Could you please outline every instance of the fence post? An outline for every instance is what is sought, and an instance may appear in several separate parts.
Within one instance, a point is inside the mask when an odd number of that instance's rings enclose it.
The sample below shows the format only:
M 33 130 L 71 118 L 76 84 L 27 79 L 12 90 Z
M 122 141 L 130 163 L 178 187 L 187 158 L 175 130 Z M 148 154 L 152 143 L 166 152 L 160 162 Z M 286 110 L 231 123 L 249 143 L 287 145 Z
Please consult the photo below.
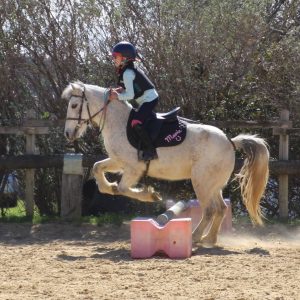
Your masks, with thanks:
M 83 175 L 82 158 L 82 154 L 64 154 L 64 161 L 62 179 L 61 205 L 61 217 L 73 219 L 81 217 L 81 209 L 82 193 Z
M 35 170 L 33 169 L 27 169 L 25 172 L 25 204 L 26 216 L 32 217 L 34 213 L 34 191 L 35 181 L 34 183 Z M 35 139 L 35 133 L 34 128 L 28 128 L 25 133 L 26 145 L 26 154 L 35 154 L 36 152 Z M 26 114 L 26 118 L 28 119 L 32 119 L 36 116 L 33 110 L 29 110 Z
M 279 214 L 280 218 L 285 219 L 289 218 L 288 217 L 288 175 L 286 174 L 283 174 L 279 175 Z M 288 160 L 289 158 L 289 138 L 288 134 L 284 131 L 280 133 L 279 139 L 279 159 L 282 160 Z M 280 120 L 285 122 L 289 121 L 289 112 L 286 108 L 280 112 Z

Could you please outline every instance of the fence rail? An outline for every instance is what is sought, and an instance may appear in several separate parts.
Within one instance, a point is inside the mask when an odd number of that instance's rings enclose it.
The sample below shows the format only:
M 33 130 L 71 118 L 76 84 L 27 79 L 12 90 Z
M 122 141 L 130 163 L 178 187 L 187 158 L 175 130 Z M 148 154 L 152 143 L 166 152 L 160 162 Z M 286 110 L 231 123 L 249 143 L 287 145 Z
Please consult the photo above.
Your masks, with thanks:
M 52 155 L 30 155 L 8 156 L 4 155 L 0 156 L 0 170 L 34 169 L 45 168 L 63 168 L 64 164 L 64 154 L 54 154 Z M 270 160 L 269 163 L 270 173 L 275 176 L 284 174 L 289 175 L 300 175 L 300 160 L 294 160 L 290 161 L 282 160 Z M 92 167 L 94 163 L 107 157 L 103 155 L 82 155 L 82 168 L 88 168 Z M 243 163 L 243 159 L 236 159 L 234 172 L 237 172 L 241 167 Z

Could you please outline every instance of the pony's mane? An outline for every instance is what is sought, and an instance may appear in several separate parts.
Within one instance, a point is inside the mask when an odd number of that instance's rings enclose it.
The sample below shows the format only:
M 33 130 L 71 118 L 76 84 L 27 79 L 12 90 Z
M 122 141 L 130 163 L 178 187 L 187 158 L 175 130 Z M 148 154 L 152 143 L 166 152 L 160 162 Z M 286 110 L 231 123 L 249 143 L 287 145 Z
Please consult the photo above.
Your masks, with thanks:
M 72 88 L 75 86 L 79 86 L 79 88 L 85 88 L 90 89 L 94 91 L 104 93 L 104 92 L 106 89 L 102 87 L 94 85 L 86 84 L 80 81 L 76 81 L 71 83 L 63 90 L 61 98 L 66 100 L 68 101 L 71 97 L 73 95 L 79 95 L 78 91 L 76 92 L 77 91 Z M 120 101 L 121 104 L 126 106 L 130 109 L 132 109 L 132 105 L 127 101 Z M 81 92 L 80 90 L 79 92 Z
M 76 81 L 71 83 L 63 90 L 61 98 L 67 100 L 69 100 L 72 95 L 76 95 L 78 96 L 81 91 L 82 88 L 90 88 L 93 90 L 97 90 L 102 92 L 106 89 L 95 85 L 85 84 L 83 82 L 79 81 Z M 80 89 L 79 91 L 75 89 L 74 88 L 74 87 L 78 87 Z

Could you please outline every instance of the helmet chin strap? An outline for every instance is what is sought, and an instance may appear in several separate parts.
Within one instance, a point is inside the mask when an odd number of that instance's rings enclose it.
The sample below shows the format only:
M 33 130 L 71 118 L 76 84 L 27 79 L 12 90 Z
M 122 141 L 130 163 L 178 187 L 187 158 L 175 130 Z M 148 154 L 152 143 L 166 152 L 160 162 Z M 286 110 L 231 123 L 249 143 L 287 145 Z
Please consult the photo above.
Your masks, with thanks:
M 136 60 L 134 59 L 127 59 L 123 60 L 119 66 L 117 68 L 117 73 L 119 73 L 122 69 L 128 65 L 128 63 L 133 62 Z

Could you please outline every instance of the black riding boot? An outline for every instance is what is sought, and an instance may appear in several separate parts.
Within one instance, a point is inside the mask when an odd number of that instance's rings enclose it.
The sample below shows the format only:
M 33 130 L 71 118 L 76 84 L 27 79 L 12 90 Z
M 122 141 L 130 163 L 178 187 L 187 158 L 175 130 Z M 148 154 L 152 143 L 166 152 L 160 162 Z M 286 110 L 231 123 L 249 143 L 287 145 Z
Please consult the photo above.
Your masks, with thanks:
M 154 147 L 150 138 L 148 134 L 142 126 L 138 124 L 139 125 L 134 126 L 134 129 L 140 138 L 143 146 L 142 148 L 143 152 L 142 155 L 139 155 L 139 160 L 149 161 L 150 160 L 156 159 L 158 158 L 155 147 Z

